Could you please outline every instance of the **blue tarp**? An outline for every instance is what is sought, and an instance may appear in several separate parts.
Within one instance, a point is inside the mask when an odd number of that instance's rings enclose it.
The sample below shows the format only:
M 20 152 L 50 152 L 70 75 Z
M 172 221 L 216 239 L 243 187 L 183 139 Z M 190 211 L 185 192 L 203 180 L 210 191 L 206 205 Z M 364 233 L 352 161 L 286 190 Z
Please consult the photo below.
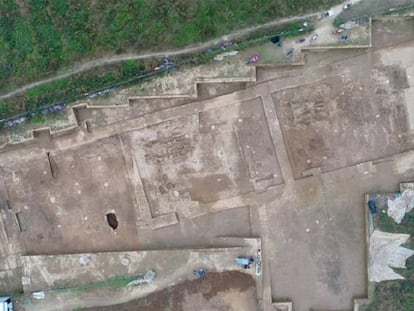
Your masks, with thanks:
M 376 204 L 374 200 L 369 200 L 368 203 L 368 207 L 371 213 L 374 214 L 378 211 L 377 210 Z

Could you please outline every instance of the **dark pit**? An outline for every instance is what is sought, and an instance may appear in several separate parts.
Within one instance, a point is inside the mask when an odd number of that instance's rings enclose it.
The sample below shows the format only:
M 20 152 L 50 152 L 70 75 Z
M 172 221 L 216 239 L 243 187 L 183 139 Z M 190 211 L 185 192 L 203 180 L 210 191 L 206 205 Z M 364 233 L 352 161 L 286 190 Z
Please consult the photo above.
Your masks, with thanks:
M 106 219 L 109 226 L 114 230 L 116 230 L 117 229 L 119 224 L 115 213 L 107 213 L 106 215 Z

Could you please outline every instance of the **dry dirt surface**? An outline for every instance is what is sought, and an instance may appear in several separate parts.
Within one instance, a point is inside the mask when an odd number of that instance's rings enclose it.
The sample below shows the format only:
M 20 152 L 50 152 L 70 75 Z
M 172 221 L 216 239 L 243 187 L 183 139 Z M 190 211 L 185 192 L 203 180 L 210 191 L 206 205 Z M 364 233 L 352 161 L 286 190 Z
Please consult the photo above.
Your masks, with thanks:
M 410 114 L 413 92 L 414 62 L 412 29 L 398 23 L 386 21 L 374 24 L 374 34 L 377 45 L 370 49 L 351 49 L 308 53 L 305 65 L 292 68 L 268 68 L 259 71 L 258 82 L 232 93 L 204 100 L 198 100 L 131 119 L 126 116 L 119 122 L 101 120 L 90 133 L 81 128 L 70 134 L 53 138 L 48 146 L 37 141 L 3 151 L 1 164 L 8 201 L 1 213 L 12 219 L 17 214 L 24 230 L 17 233 L 23 244 L 23 252 L 50 252 L 115 250 L 145 247 L 152 249 L 197 246 L 213 243 L 213 238 L 225 232 L 227 236 L 261 236 L 263 243 L 263 275 L 271 285 L 267 288 L 274 301 L 292 299 L 295 311 L 322 310 L 352 310 L 353 298 L 367 296 L 364 206 L 364 192 L 393 192 L 400 180 L 414 180 L 414 156 L 408 152 L 400 162 L 395 159 L 401 152 L 413 149 L 413 135 L 414 113 Z M 154 216 L 177 212 L 178 224 L 155 230 L 140 227 L 136 222 L 145 205 Z M 241 196 L 248 192 L 267 192 L 267 188 L 273 188 L 269 201 L 255 205 Z M 105 214 L 116 213 L 118 226 L 115 231 L 106 223 Z M 207 205 L 207 216 L 196 218 L 185 216 Z M 186 289 L 191 295 L 183 300 L 196 304 L 198 296 Z M 130 109 L 119 107 L 117 113 L 130 113 Z M 224 212 L 229 206 L 242 208 Z M 395 30 L 399 36 L 390 36 Z M 48 160 L 47 149 L 53 161 Z M 230 205 L 234 200 L 241 204 Z
M 391 18 L 388 20 L 373 20 L 373 26 L 372 39 L 374 48 L 382 48 L 391 46 L 403 43 L 412 40 L 414 33 L 414 20 L 411 18 L 401 20 L 397 18 L 393 19 Z
M 407 116 L 408 98 L 407 93 L 410 89 L 410 72 L 412 68 L 413 56 L 408 54 L 414 33 L 413 20 L 390 20 L 374 21 L 373 28 L 374 48 L 367 53 L 362 50 L 334 51 L 328 55 L 309 54 L 307 58 L 308 64 L 315 63 L 313 79 L 305 84 L 299 78 L 298 71 L 306 74 L 306 70 L 287 72 L 298 85 L 272 93 L 273 98 L 295 177 L 301 178 L 307 175 L 307 170 L 320 167 L 322 171 L 328 171 L 388 156 L 411 149 L 414 145 L 410 135 L 410 122 Z
M 9 208 L 18 214 L 21 232 L 21 239 L 27 254 L 46 254 L 79 252 L 86 249 L 100 251 L 135 249 L 138 245 L 136 222 L 136 211 L 133 207 L 133 201 L 125 173 L 125 164 L 123 158 L 119 156 L 120 142 L 115 136 L 81 148 L 76 148 L 68 151 L 45 153 L 28 161 L 2 166 L 4 182 L 8 185 L 8 194 L 11 202 Z M 107 222 L 106 213 L 115 213 L 120 226 L 114 231 Z
M 165 212 L 164 208 L 174 201 L 181 200 L 183 196 L 188 196 L 193 201 L 203 203 L 211 202 L 221 199 L 251 192 L 263 184 L 272 185 L 280 183 L 280 173 L 261 101 L 257 99 L 237 104 L 218 108 L 187 117 L 183 117 L 149 127 L 141 131 L 130 132 L 125 138 L 125 144 L 133 150 L 150 206 L 156 214 Z
M 320 166 L 324 170 L 330 170 L 366 161 L 374 157 L 373 150 L 375 150 L 375 157 L 383 157 L 410 149 L 414 145 L 406 139 L 407 126 L 404 99 L 404 89 L 408 88 L 407 75 L 403 67 L 397 66 L 385 66 L 381 64 L 369 64 L 369 54 L 351 59 L 353 63 L 359 66 L 348 66 L 353 71 L 349 73 L 323 79 L 317 82 L 277 92 L 272 95 L 275 102 L 290 156 L 295 168 L 295 174 L 297 178 L 302 177 L 305 170 Z M 349 150 L 355 150 L 352 157 L 349 156 Z
M 176 212 L 180 218 L 189 218 L 202 213 L 217 201 L 266 190 L 283 182 L 261 99 L 255 98 L 244 101 L 182 116 L 143 128 L 124 132 L 77 147 L 68 146 L 62 150 L 44 151 L 21 160 L 4 161 L 2 178 L 9 197 L 9 210 L 18 216 L 21 232 L 20 238 L 27 254 L 49 254 L 91 251 L 132 250 L 140 246 L 139 241 L 137 221 Z M 106 217 L 107 213 L 114 213 L 118 224 L 113 228 Z
M 82 309 L 84 311 L 170 311 L 191 311 L 195 310 L 204 311 L 252 311 L 257 310 L 257 305 L 255 289 L 255 282 L 251 276 L 240 272 L 231 271 L 220 273 L 207 273 L 205 278 L 187 281 L 158 292 L 151 294 L 145 298 L 133 301 L 123 304 L 103 307 Z

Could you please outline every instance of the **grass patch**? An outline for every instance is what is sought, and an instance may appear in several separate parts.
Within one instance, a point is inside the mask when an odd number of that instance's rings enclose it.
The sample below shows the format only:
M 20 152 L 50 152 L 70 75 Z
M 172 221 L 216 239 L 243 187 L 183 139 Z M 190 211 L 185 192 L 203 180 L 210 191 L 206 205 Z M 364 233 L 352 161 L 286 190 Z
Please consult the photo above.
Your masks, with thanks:
M 400 16 L 414 16 L 414 5 L 407 8 L 403 8 L 396 11 L 391 11 L 385 15 Z
M 153 60 L 139 61 L 129 60 L 117 64 L 101 67 L 93 70 L 57 80 L 53 82 L 32 88 L 23 94 L 17 95 L 6 99 L 0 100 L 0 120 L 9 118 L 23 114 L 30 115 L 33 113 L 36 115 L 45 107 L 55 103 L 62 102 L 69 103 L 84 98 L 88 94 L 95 93 L 101 90 L 106 90 L 118 87 L 123 87 L 134 84 L 144 79 L 147 79 L 155 75 L 161 75 L 167 72 L 152 72 L 152 68 L 157 64 L 158 60 Z M 303 21 L 292 22 L 267 30 L 259 31 L 247 37 L 241 39 L 233 48 L 239 50 L 241 50 L 268 40 L 271 36 L 278 34 L 284 37 L 292 37 L 304 34 L 315 30 L 308 20 L 309 26 L 303 29 Z M 215 55 L 224 52 L 220 47 L 215 47 L 207 52 L 203 52 L 177 57 L 173 60 L 177 68 L 186 65 L 196 65 L 206 63 L 212 60 Z M 38 123 L 41 119 L 32 121 Z
M 21 287 L 19 288 L 14 290 L 13 293 L 13 298 L 19 298 L 24 296 L 24 292 L 23 287 Z
M 66 286 L 59 288 L 51 290 L 57 292 L 61 291 L 84 292 L 94 289 L 99 288 L 119 288 L 126 287 L 128 283 L 129 283 L 137 278 L 137 276 L 116 276 L 103 280 L 96 281 L 90 282 L 88 282 L 78 286 Z
M 400 280 L 380 282 L 375 284 L 375 288 L 371 303 L 362 309 L 365 311 L 391 311 L 414 310 L 414 257 L 412 256 L 407 260 L 406 269 L 394 269 L 395 272 L 403 276 L 407 280 Z M 381 231 L 395 233 L 403 233 L 411 235 L 409 239 L 403 246 L 414 250 L 414 210 L 404 216 L 401 224 L 397 224 L 392 218 L 388 216 L 386 212 L 387 208 L 387 199 L 396 197 L 394 195 L 378 195 L 375 200 L 377 208 L 377 212 L 374 216 L 374 228 Z
M 175 1 L 129 0 L 86 1 L 78 0 L 22 0 L 2 0 L 0 4 L 0 91 L 5 91 L 52 74 L 82 60 L 117 53 L 149 50 L 156 51 L 179 47 L 214 38 L 244 27 L 264 23 L 274 19 L 318 10 L 342 2 L 338 0 L 255 0 L 247 1 L 225 0 L 221 1 L 205 0 L 179 0 Z
M 405 281 L 388 281 L 382 282 L 378 285 L 375 288 L 371 304 L 363 308 L 363 311 L 405 311 L 414 310 L 414 280 L 407 280 Z
M 33 118 L 32 117 L 31 122 L 34 124 L 44 124 L 46 120 L 44 116 L 37 116 Z
M 147 72 L 147 67 L 151 65 L 147 63 L 142 64 L 135 61 L 126 61 L 116 65 L 107 66 L 91 71 L 60 79 L 50 83 L 35 87 L 22 94 L 6 99 L 0 100 L 0 119 L 3 119 L 26 112 L 37 112 L 50 104 L 64 101 L 68 102 L 76 100 L 85 96 L 85 93 L 102 90 L 114 86 L 121 81 L 126 82 L 141 76 Z
M 414 4 L 412 0 L 365 0 L 357 3 L 347 10 L 343 10 L 336 18 L 334 22 L 335 26 L 338 26 L 343 23 L 350 20 L 358 19 L 366 17 L 372 17 L 390 14 L 395 14 L 398 12 L 406 12 L 406 11 L 414 8 Z

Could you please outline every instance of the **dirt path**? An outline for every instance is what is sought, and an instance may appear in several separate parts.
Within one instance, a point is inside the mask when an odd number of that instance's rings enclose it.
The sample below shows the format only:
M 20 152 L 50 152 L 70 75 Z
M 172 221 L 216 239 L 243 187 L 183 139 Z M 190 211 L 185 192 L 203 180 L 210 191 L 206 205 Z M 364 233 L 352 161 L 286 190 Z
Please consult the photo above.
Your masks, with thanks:
M 128 60 L 140 60 L 144 59 L 168 56 L 178 56 L 198 52 L 219 44 L 219 43 L 224 41 L 235 40 L 241 37 L 248 35 L 257 31 L 277 26 L 289 22 L 293 22 L 298 20 L 316 17 L 320 15 L 320 12 L 314 12 L 308 14 L 286 18 L 280 19 L 263 24 L 243 29 L 218 38 L 201 43 L 188 46 L 181 49 L 173 50 L 168 50 L 160 52 L 154 52 L 142 54 L 121 54 L 97 59 L 78 65 L 63 73 L 31 83 L 25 85 L 5 94 L 1 95 L 0 99 L 5 99 L 26 91 L 31 88 L 52 82 L 62 78 L 68 77 L 79 73 L 87 71 L 100 66 L 113 64 Z

